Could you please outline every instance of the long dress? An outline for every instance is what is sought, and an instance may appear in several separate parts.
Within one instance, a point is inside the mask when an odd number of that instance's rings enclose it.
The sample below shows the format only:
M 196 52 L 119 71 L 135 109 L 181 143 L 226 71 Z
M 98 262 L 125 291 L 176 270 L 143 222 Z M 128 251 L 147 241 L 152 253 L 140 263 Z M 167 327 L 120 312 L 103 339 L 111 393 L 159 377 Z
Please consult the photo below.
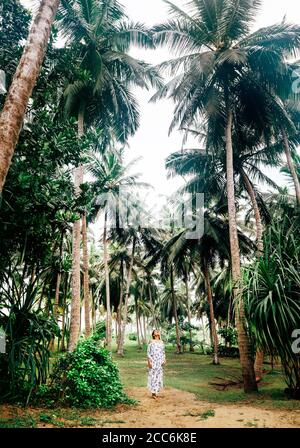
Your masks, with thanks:
M 148 373 L 148 389 L 153 393 L 157 394 L 163 386 L 163 368 L 162 366 L 165 361 L 165 348 L 164 344 L 161 340 L 157 342 L 153 341 L 149 343 L 147 351 L 147 356 L 150 360 L 153 368 L 149 368 Z

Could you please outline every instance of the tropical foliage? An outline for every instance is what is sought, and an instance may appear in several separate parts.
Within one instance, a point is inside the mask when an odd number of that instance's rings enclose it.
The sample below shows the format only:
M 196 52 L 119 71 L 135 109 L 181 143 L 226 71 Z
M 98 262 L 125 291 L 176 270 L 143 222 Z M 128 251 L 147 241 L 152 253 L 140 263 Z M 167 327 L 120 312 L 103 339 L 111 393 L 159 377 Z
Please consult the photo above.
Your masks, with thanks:
M 263 361 L 276 358 L 281 365 L 289 396 L 298 399 L 300 388 L 299 354 L 293 348 L 292 333 L 300 327 L 299 226 L 300 185 L 298 146 L 300 142 L 299 94 L 295 88 L 295 74 L 299 71 L 300 26 L 286 21 L 254 31 L 256 18 L 262 4 L 261 0 L 191 0 L 182 8 L 168 1 L 170 19 L 151 28 L 131 21 L 122 3 L 116 0 L 42 1 L 33 13 L 38 15 L 37 26 L 28 30 L 31 14 L 15 0 L 2 2 L 0 8 L 0 188 L 0 326 L 6 333 L 5 350 L 0 355 L 0 392 L 2 400 L 44 403 L 91 407 L 102 407 L 127 402 L 113 356 L 128 357 L 127 343 L 134 344 L 141 355 L 154 328 L 159 328 L 165 341 L 179 357 L 185 352 L 210 355 L 213 369 L 227 356 L 239 356 L 245 393 L 256 391 L 263 372 Z M 175 107 L 169 131 L 178 130 L 182 136 L 182 145 L 173 149 L 165 161 L 166 175 L 182 180 L 182 186 L 161 206 L 158 229 L 150 206 L 142 198 L 149 187 L 135 171 L 136 160 L 130 159 L 130 142 L 140 125 L 138 94 L 140 88 L 153 90 L 152 102 L 168 98 Z M 165 47 L 175 57 L 154 66 L 132 56 L 134 46 L 144 51 Z M 183 216 L 182 203 L 197 193 L 204 193 L 203 205 L 193 204 L 188 220 L 171 220 L 172 215 Z M 201 221 L 201 232 L 193 236 L 195 223 L 191 215 Z M 273 173 L 280 171 L 287 183 L 275 182 Z M 32 76 L 25 76 L 26 63 Z

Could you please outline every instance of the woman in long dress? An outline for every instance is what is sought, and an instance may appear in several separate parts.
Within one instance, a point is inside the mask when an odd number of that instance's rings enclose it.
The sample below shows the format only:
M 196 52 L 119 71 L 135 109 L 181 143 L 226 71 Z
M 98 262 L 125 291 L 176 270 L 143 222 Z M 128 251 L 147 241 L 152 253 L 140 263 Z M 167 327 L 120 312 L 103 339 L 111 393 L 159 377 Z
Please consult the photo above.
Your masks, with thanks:
M 163 387 L 163 367 L 166 363 L 165 348 L 164 344 L 160 337 L 160 333 L 157 329 L 152 332 L 152 341 L 148 345 L 147 353 L 148 361 L 148 388 L 152 394 L 152 398 L 157 399 L 158 393 Z

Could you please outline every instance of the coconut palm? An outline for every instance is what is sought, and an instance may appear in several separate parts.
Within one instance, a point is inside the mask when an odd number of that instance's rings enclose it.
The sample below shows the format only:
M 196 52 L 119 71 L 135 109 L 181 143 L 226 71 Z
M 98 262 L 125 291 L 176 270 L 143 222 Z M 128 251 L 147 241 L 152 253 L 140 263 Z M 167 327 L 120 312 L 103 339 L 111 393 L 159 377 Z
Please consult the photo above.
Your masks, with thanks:
M 0 194 L 1 194 L 18 139 L 23 122 L 28 102 L 32 92 L 41 68 L 50 35 L 52 24 L 59 6 L 60 0 L 42 0 L 40 4 L 30 30 L 24 50 L 8 92 L 5 103 L 0 116 Z
M 71 74 L 69 83 L 64 92 L 65 100 L 65 112 L 78 118 L 78 135 L 80 139 L 84 132 L 84 124 L 88 126 L 95 125 L 101 129 L 103 138 L 108 142 L 112 135 L 123 142 L 136 131 L 139 123 L 139 115 L 137 105 L 129 87 L 134 84 L 146 88 L 160 84 L 155 70 L 149 65 L 132 57 L 127 54 L 132 44 L 147 48 L 154 48 L 150 32 L 142 24 L 134 24 L 129 21 L 121 4 L 115 0 L 93 0 L 89 1 L 81 0 L 63 0 L 60 6 L 57 20 L 57 24 L 79 62 L 78 70 Z M 80 221 L 74 223 L 73 238 L 74 249 L 73 268 L 72 307 L 70 349 L 74 348 L 79 335 L 78 318 L 80 310 Z M 79 193 L 84 174 L 83 169 L 80 165 L 75 171 L 75 176 L 74 180 L 76 192 Z M 84 284 L 89 285 L 88 275 L 87 256 L 84 256 L 85 264 L 84 271 L 85 277 Z M 87 230 L 85 213 L 82 217 L 83 225 L 83 233 Z M 84 236 L 84 253 L 87 254 L 86 236 Z M 85 287 L 84 293 L 87 297 L 89 293 Z
M 132 188 L 145 187 L 147 184 L 138 181 L 139 174 L 130 174 L 130 171 L 136 160 L 134 160 L 127 165 L 123 165 L 122 154 L 114 150 L 110 150 L 101 155 L 91 157 L 91 161 L 89 165 L 89 170 L 95 179 L 92 185 L 95 199 L 94 210 L 94 218 L 98 216 L 99 212 L 103 212 L 104 216 L 103 235 L 104 261 L 106 285 L 106 310 L 107 314 L 106 321 L 106 336 L 108 348 L 111 349 L 111 312 L 109 282 L 109 264 L 108 241 L 107 229 L 110 224 L 113 228 L 121 225 L 119 218 L 127 211 L 130 204 L 136 205 L 135 200 L 132 196 L 131 201 L 125 193 L 124 197 L 120 194 L 124 188 L 128 192 L 128 187 L 132 193 Z M 127 284 L 125 296 L 128 300 L 132 271 L 132 264 L 128 272 Z M 132 260 L 134 256 L 135 241 L 133 237 L 132 246 Z
M 154 28 L 156 43 L 166 44 L 180 56 L 161 65 L 161 69 L 168 69 L 171 75 L 176 75 L 153 99 L 169 96 L 175 100 L 176 106 L 171 129 L 178 125 L 182 127 L 191 124 L 200 113 L 208 119 L 213 115 L 220 114 L 223 118 L 223 133 L 226 145 L 226 181 L 230 232 L 231 262 L 235 296 L 238 297 L 241 270 L 236 218 L 232 131 L 235 117 L 235 104 L 241 104 L 250 122 L 261 122 L 259 127 L 264 128 L 270 110 L 277 113 L 272 125 L 290 130 L 293 126 L 279 102 L 267 96 L 266 89 L 279 80 L 286 79 L 288 70 L 284 54 L 290 51 L 297 52 L 300 45 L 300 27 L 284 23 L 259 30 L 250 35 L 250 30 L 261 4 L 261 0 L 217 0 L 213 2 L 202 0 L 192 0 L 188 5 L 188 12 L 167 1 L 174 17 L 167 22 Z M 244 390 L 248 392 L 257 390 L 249 340 L 246 326 L 243 302 L 235 300 L 239 307 L 236 313 L 242 371 L 244 380 Z M 223 102 L 226 110 L 219 109 Z M 258 98 L 264 100 L 262 105 Z M 177 74 L 182 67 L 182 72 Z

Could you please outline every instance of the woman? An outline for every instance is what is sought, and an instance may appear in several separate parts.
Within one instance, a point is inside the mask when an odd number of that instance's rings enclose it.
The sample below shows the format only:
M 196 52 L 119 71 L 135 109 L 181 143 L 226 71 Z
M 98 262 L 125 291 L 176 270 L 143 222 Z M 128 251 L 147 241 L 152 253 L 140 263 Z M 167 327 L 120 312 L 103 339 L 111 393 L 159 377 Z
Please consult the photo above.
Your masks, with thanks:
M 152 399 L 157 399 L 157 396 L 161 388 L 163 388 L 163 365 L 166 365 L 165 349 L 164 344 L 160 337 L 160 333 L 157 329 L 152 332 L 152 340 L 149 344 L 147 349 L 148 365 L 149 370 L 148 373 L 148 388 L 152 394 Z

